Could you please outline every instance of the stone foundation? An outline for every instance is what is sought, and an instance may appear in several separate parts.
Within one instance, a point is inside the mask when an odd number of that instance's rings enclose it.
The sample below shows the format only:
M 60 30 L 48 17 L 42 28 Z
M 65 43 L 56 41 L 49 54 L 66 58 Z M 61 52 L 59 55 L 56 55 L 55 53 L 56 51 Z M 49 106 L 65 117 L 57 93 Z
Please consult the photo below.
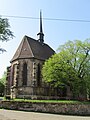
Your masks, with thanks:
M 24 102 L 8 101 L 0 101 L 0 108 L 10 109 L 17 110 L 33 111 L 49 113 L 64 114 L 79 115 L 89 115 L 90 117 L 90 104 L 84 104 L 82 103 L 78 104 L 80 103 L 76 104 L 72 104 L 56 103 L 46 103 L 42 102 L 44 103 L 38 102 L 39 103 L 28 102 Z

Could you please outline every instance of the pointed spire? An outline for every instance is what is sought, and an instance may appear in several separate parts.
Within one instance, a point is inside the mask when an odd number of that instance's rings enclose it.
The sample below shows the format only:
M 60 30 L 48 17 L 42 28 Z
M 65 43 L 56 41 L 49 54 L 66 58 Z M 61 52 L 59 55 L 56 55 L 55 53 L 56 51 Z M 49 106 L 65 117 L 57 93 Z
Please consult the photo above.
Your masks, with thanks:
M 42 25 L 42 13 L 40 9 L 40 31 L 37 35 L 39 36 L 38 41 L 41 43 L 45 42 L 44 41 L 44 37 Z
M 40 9 L 40 32 L 43 33 L 42 26 L 42 13 Z

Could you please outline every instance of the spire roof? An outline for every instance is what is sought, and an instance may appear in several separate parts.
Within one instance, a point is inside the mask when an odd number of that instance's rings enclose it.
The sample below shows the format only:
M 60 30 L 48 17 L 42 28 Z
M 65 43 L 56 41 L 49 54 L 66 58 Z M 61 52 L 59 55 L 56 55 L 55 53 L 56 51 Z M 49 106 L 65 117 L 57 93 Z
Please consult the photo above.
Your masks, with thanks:
M 42 12 L 40 10 L 40 33 L 43 33 L 42 24 Z
M 40 10 L 40 31 L 37 35 L 39 36 L 38 41 L 41 43 L 45 42 L 44 41 L 44 37 L 42 25 L 42 12 Z

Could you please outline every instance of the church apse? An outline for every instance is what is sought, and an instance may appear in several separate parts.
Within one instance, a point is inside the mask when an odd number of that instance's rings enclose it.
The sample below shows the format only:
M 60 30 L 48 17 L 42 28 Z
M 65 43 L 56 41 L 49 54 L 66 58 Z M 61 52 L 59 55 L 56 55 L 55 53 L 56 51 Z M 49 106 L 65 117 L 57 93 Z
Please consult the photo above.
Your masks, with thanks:
M 49 95 L 49 90 L 50 90 L 48 85 L 42 80 L 42 76 L 41 73 L 42 67 L 45 61 L 46 60 L 50 58 L 55 52 L 50 46 L 45 43 L 44 42 L 44 35 L 42 27 L 42 15 L 40 11 L 40 32 L 37 34 L 39 38 L 38 39 L 38 40 L 35 39 L 27 36 L 25 35 L 22 40 L 13 57 L 10 62 L 11 62 L 11 66 L 9 70 L 8 68 L 8 76 L 9 76 L 7 81 L 8 87 L 6 88 L 10 91 L 9 93 L 10 95 L 16 98 L 29 98 L 33 99 L 34 97 L 39 98 L 44 97 Z

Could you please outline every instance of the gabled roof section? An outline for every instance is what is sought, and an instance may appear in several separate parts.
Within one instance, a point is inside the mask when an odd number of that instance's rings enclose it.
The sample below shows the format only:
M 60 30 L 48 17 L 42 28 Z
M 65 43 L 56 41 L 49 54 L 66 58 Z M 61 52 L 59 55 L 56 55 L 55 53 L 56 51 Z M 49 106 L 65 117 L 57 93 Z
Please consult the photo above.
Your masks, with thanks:
M 34 39 L 27 36 L 24 36 L 23 41 L 22 39 L 21 43 L 18 48 L 16 52 L 11 61 L 11 62 L 18 59 L 25 58 L 34 58 L 42 60 L 45 60 L 52 56 L 55 52 L 53 49 L 46 44 L 44 43 L 42 44 L 38 41 Z
M 42 45 L 39 41 L 29 38 L 31 37 L 27 37 L 27 39 L 31 48 L 32 52 L 34 56 L 34 58 L 41 59 L 41 60 L 45 60 L 52 56 L 55 52 L 51 47 L 44 43 Z
M 28 58 L 33 57 L 33 54 L 29 44 L 27 40 L 27 38 L 28 37 L 24 36 L 17 50 L 16 51 L 16 52 L 13 57 L 11 61 L 11 62 L 18 59 L 24 58 Z

